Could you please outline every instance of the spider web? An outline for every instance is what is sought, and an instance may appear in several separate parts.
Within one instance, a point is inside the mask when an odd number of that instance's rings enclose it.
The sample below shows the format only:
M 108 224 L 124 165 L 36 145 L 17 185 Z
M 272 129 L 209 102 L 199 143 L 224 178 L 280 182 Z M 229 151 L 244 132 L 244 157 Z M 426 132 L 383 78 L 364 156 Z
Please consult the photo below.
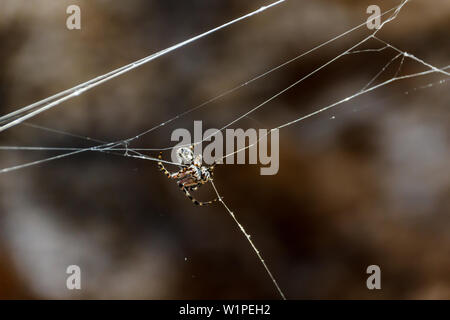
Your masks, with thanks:
M 26 126 L 51 133 L 70 136 L 88 141 L 96 145 L 87 148 L 57 147 L 5 146 L 0 146 L 0 150 L 10 151 L 15 150 L 44 151 L 69 151 L 52 157 L 0 169 L 0 173 L 5 173 L 86 152 L 96 152 L 151 161 L 161 161 L 165 163 L 180 166 L 180 164 L 150 156 L 143 152 L 172 150 L 175 146 L 169 146 L 157 148 L 134 148 L 129 145 L 142 137 L 201 108 L 207 107 L 213 102 L 245 87 L 249 84 L 264 78 L 272 73 L 365 26 L 365 21 L 359 25 L 292 58 L 212 98 L 146 130 L 129 138 L 111 142 L 96 139 L 68 132 L 41 126 L 26 122 L 30 119 L 86 92 L 108 81 L 154 60 L 172 51 L 177 50 L 217 31 L 239 22 L 285 2 L 285 0 L 280 0 L 251 12 L 215 28 L 134 62 L 37 102 L 24 107 L 0 117 L 0 133 L 17 125 Z M 431 83 L 412 89 L 412 91 L 429 88 L 437 84 L 444 84 L 448 80 L 450 65 L 437 67 L 407 52 L 384 40 L 378 36 L 379 31 L 396 19 L 409 0 L 404 0 L 397 6 L 384 12 L 379 16 L 388 18 L 373 32 L 317 68 L 307 74 L 221 127 L 215 132 L 201 140 L 194 143 L 194 145 L 210 140 L 214 136 L 241 120 L 247 118 L 261 108 L 317 73 L 345 56 L 373 52 L 381 52 L 390 51 L 395 54 L 363 88 L 344 98 L 327 105 L 317 108 L 312 112 L 276 126 L 263 135 L 259 136 L 256 142 L 225 155 L 219 161 L 250 148 L 275 131 L 283 129 L 343 104 L 360 96 L 402 80 L 419 77 L 435 73 L 447 77 L 435 83 Z M 286 298 L 284 293 L 249 234 L 223 199 L 214 182 L 210 181 L 220 203 L 231 217 L 248 242 L 273 283 L 281 298 Z M 406 61 L 412 61 L 426 68 L 424 71 L 402 75 L 402 67 Z M 393 76 L 383 81 L 378 81 L 388 68 L 397 63 L 397 70 Z M 360 49 L 370 41 L 378 43 L 380 47 L 365 49 Z

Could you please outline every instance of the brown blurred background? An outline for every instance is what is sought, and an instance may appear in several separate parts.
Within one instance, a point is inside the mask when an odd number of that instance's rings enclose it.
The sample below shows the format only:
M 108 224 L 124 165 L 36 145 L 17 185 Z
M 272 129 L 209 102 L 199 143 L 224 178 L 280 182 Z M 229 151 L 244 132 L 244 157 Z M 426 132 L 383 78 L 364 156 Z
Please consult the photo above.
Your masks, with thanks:
M 215 183 L 227 202 L 249 232 L 289 299 L 450 298 L 450 148 L 448 83 L 436 84 L 446 76 L 436 74 L 391 84 L 280 131 L 280 170 L 276 176 L 261 176 L 257 165 L 229 165 L 217 167 Z M 185 299 L 278 298 L 276 291 L 242 234 L 221 206 L 196 207 L 158 171 L 154 162 L 98 153 L 86 153 L 0 175 L 0 298 L 114 298 Z M 384 12 L 400 1 L 290 1 L 178 50 L 98 87 L 33 119 L 31 123 L 107 141 L 127 138 L 156 125 L 352 28 L 367 19 L 366 6 L 377 3 Z M 206 1 L 0 0 L 0 113 L 4 114 L 143 57 L 263 6 L 269 1 Z M 396 53 L 388 51 L 347 55 L 232 127 L 271 128 L 292 120 L 359 91 Z M 204 127 L 221 127 L 360 41 L 369 31 L 363 28 L 235 92 L 145 136 L 131 146 L 153 148 L 171 146 L 170 135 L 175 128 L 193 128 L 193 120 L 203 120 Z M 398 17 L 378 34 L 381 38 L 437 66 L 449 65 L 450 2 L 446 0 L 417 0 L 407 4 Z M 0 145 L 55 147 L 85 147 L 93 143 L 21 125 L 0 134 Z M 1 168 L 57 155 L 54 151 L 0 151 Z M 82 269 L 82 290 L 66 290 L 66 267 L 75 263 Z M 82 30 L 70 31 L 66 29 L 66 7 L 74 3 L 81 7 Z M 366 289 L 366 267 L 373 264 L 381 266 L 382 290 Z M 400 74 L 427 70 L 422 66 L 407 59 Z M 202 201 L 214 197 L 209 185 L 196 194 Z M 391 78 L 398 68 L 398 60 L 379 80 Z M 381 46 L 371 41 L 364 48 Z

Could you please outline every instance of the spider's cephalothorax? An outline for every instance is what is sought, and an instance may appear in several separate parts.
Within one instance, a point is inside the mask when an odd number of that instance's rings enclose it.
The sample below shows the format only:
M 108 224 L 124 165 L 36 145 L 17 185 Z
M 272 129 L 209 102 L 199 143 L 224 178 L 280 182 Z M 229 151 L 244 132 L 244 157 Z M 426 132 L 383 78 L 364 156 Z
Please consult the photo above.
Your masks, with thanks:
M 216 201 L 217 199 L 206 202 L 201 202 L 192 197 L 189 191 L 194 191 L 200 186 L 212 180 L 214 165 L 207 167 L 202 165 L 202 156 L 200 155 L 194 156 L 192 145 L 190 148 L 179 148 L 176 153 L 178 161 L 180 165 L 185 165 L 185 167 L 181 167 L 179 171 L 171 174 L 164 166 L 162 162 L 158 162 L 158 168 L 165 173 L 168 178 L 176 179 L 179 187 L 194 204 L 202 206 L 210 204 Z M 160 151 L 158 158 L 162 160 L 162 154 Z

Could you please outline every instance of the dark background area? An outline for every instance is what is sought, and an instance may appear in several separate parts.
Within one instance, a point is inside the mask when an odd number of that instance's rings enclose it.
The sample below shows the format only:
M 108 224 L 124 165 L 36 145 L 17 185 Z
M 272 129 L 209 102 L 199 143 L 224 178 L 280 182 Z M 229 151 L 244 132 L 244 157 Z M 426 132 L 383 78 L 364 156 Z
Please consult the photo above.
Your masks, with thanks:
M 223 165 L 216 168 L 215 183 L 228 204 L 246 228 L 287 295 L 290 299 L 450 298 L 450 148 L 448 83 L 437 83 L 446 76 L 435 74 L 394 83 L 280 131 L 280 169 L 276 176 L 261 176 L 256 165 Z M 248 243 L 221 205 L 197 208 L 157 168 L 155 162 L 89 152 L 0 175 L 0 298 L 94 298 L 205 299 L 278 298 L 276 292 Z M 384 12 L 400 1 L 290 1 L 198 41 L 102 85 L 33 119 L 30 123 L 111 142 L 133 136 L 226 91 L 366 21 L 366 6 L 377 3 Z M 120 1 L 0 0 L 0 114 L 4 114 L 165 48 L 265 5 L 269 1 Z M 231 127 L 271 128 L 300 117 L 359 91 L 397 53 L 388 51 L 347 55 Z M 192 128 L 194 120 L 203 120 L 203 128 L 220 128 L 363 39 L 370 31 L 362 28 L 249 85 L 139 139 L 131 146 L 151 148 L 171 147 L 170 134 L 175 128 Z M 449 62 L 450 1 L 438 0 L 415 0 L 405 6 L 398 17 L 379 33 L 380 38 L 436 66 L 446 66 Z M 0 134 L 0 145 L 55 147 L 86 147 L 92 142 L 20 125 Z M 58 155 L 52 151 L 0 151 L 1 168 Z M 78 264 L 82 271 L 82 291 L 66 290 L 66 266 Z M 382 290 L 369 291 L 366 287 L 366 267 L 373 264 L 381 266 Z M 72 3 L 81 7 L 82 29 L 71 31 L 66 28 L 66 7 Z M 427 70 L 419 64 L 406 59 L 400 74 Z M 196 194 L 202 201 L 215 197 L 209 184 Z M 398 69 L 398 60 L 379 80 L 391 78 Z M 363 48 L 380 48 L 380 44 L 370 41 Z

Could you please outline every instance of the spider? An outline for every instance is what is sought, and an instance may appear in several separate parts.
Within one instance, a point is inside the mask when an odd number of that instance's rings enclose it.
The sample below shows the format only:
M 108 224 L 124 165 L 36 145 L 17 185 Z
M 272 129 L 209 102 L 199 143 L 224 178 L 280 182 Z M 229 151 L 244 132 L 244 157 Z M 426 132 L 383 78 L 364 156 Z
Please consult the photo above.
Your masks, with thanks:
M 170 173 L 164 166 L 162 162 L 158 162 L 159 169 L 164 172 L 167 177 L 171 179 L 177 179 L 177 183 L 179 187 L 190 200 L 196 205 L 203 206 L 211 204 L 217 200 L 217 198 L 211 201 L 203 202 L 197 200 L 188 192 L 197 190 L 202 185 L 212 180 L 213 172 L 215 164 L 209 167 L 202 166 L 202 156 L 197 154 L 194 158 L 193 145 L 188 148 L 182 147 L 177 150 L 177 158 L 179 163 L 187 166 L 182 168 L 178 171 L 174 173 Z M 159 152 L 158 159 L 162 160 L 162 152 Z

